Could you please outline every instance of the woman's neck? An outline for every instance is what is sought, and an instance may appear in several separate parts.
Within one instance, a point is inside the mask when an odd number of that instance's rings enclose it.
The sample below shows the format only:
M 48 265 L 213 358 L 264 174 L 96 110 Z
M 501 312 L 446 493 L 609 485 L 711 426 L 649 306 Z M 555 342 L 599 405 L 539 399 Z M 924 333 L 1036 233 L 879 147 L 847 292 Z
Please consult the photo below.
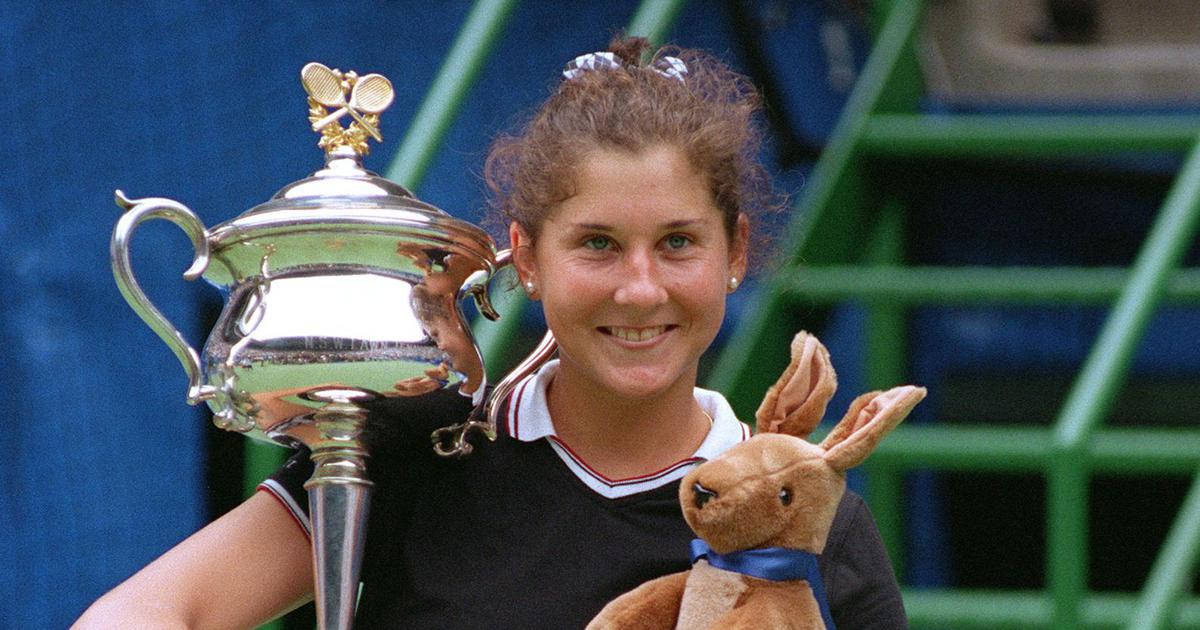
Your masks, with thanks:
M 693 392 L 694 379 L 683 379 L 661 394 L 651 397 L 629 398 L 597 385 L 575 373 L 567 365 L 561 365 L 549 386 L 547 401 L 556 435 L 592 468 L 609 479 L 622 479 L 654 473 L 692 455 L 707 436 L 712 421 L 695 400 Z

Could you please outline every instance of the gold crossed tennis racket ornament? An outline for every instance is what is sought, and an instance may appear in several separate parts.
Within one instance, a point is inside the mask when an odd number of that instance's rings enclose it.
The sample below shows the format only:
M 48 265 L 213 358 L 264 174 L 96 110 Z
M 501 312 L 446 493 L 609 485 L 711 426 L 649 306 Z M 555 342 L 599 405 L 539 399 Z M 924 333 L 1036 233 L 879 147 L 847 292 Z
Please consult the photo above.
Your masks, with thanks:
M 369 151 L 366 139 L 368 135 L 378 141 L 383 141 L 378 129 L 379 114 L 392 104 L 394 97 L 394 92 L 391 82 L 380 74 L 368 74 L 360 77 L 354 71 L 342 72 L 317 62 L 310 62 L 301 69 L 301 81 L 309 97 L 309 120 L 314 131 L 320 131 L 322 135 L 319 145 L 328 152 L 339 146 L 349 146 L 362 156 Z M 354 119 L 348 128 L 343 128 L 338 120 L 348 114 Z M 334 108 L 332 114 L 325 108 Z

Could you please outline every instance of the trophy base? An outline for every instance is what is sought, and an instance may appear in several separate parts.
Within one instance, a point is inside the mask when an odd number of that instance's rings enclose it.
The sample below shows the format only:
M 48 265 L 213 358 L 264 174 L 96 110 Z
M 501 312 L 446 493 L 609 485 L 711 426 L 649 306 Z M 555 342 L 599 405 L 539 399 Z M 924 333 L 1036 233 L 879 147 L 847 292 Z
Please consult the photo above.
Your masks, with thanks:
M 365 524 L 368 516 L 371 491 L 371 484 L 313 484 L 308 489 L 313 529 L 312 540 L 317 626 L 320 630 L 348 630 L 352 628 L 357 603 L 362 554 L 365 540 Z
M 312 448 L 310 456 L 315 466 L 314 474 L 305 485 L 309 497 L 317 622 L 320 630 L 347 630 L 352 629 L 359 588 L 359 577 L 365 541 L 365 532 L 373 483 L 367 478 L 365 462 L 367 454 L 361 440 L 367 413 L 351 401 L 371 394 L 338 391 L 328 405 L 313 416 L 322 440 Z

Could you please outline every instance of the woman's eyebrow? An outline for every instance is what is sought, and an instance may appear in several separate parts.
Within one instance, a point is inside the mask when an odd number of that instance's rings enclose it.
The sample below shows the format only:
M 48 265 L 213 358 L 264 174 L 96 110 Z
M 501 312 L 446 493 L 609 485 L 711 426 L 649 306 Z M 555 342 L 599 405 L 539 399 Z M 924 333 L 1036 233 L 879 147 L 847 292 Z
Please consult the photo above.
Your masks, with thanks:
M 670 221 L 663 223 L 661 227 L 666 229 L 683 228 L 697 224 L 707 222 L 699 218 L 679 218 L 675 221 Z M 610 232 L 614 229 L 611 224 L 605 223 L 591 223 L 584 221 L 570 224 L 572 228 L 607 230 Z
M 669 222 L 663 225 L 663 229 L 676 229 L 700 225 L 707 222 L 701 219 L 682 219 Z
M 706 221 L 702 219 L 680 219 L 661 224 L 660 228 L 665 230 L 685 228 L 705 223 Z M 584 230 L 605 231 L 615 231 L 615 227 L 609 224 L 585 222 L 578 222 L 570 224 L 573 228 Z
M 573 223 L 570 225 L 579 230 L 602 231 L 614 231 L 614 227 L 608 224 L 581 222 Z

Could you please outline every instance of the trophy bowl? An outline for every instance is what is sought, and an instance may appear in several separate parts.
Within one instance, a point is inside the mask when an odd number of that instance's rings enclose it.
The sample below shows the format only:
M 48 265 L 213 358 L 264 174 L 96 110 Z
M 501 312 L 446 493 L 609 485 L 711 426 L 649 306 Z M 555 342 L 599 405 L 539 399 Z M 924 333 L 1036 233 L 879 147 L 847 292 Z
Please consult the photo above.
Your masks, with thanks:
M 421 201 L 399 185 L 362 168 L 368 137 L 379 139 L 378 116 L 392 101 L 392 84 L 378 73 L 359 76 L 310 62 L 300 73 L 308 96 L 308 116 L 325 152 L 325 167 L 281 189 L 270 200 L 208 230 L 188 207 L 166 198 L 129 199 L 118 189 L 115 200 L 125 209 L 113 232 L 110 253 L 117 286 L 135 311 L 176 354 L 188 378 L 187 403 L 208 403 L 216 426 L 282 445 L 309 448 L 316 470 L 306 485 L 310 498 L 318 624 L 322 628 L 351 628 L 371 485 L 365 470 L 367 405 L 382 398 L 415 398 L 452 387 L 475 402 L 469 418 L 453 419 L 431 436 L 431 448 L 448 457 L 470 453 L 469 433 L 477 430 L 494 440 L 497 407 L 513 386 L 553 354 L 556 345 L 550 335 L 487 396 L 484 364 L 461 305 L 471 298 L 483 316 L 497 318 L 488 297 L 490 279 L 511 260 L 482 229 Z M 185 279 L 203 278 L 223 292 L 226 303 L 199 354 L 143 293 L 130 266 L 130 243 L 139 223 L 162 218 L 177 224 L 191 239 L 196 253 Z M 344 129 L 338 119 L 350 115 L 354 121 Z

